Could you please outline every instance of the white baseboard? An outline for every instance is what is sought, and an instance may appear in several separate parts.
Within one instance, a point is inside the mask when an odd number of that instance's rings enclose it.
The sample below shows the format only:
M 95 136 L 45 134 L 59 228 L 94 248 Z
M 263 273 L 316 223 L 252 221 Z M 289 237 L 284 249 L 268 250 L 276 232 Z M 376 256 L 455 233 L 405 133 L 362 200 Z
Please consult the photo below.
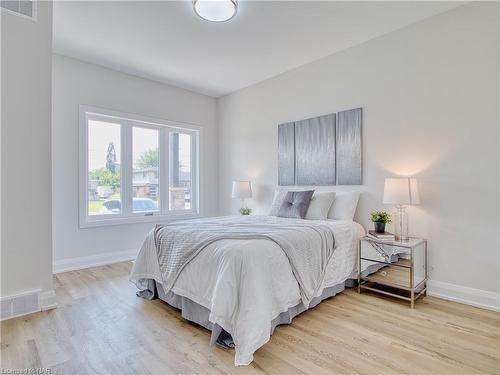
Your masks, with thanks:
M 54 289 L 49 291 L 39 293 L 39 304 L 41 311 L 44 311 L 52 309 L 57 308 L 57 304 L 56 295 Z
M 491 292 L 473 288 L 461 286 L 434 280 L 428 280 L 428 295 L 465 304 L 496 311 L 500 311 L 500 293 Z
M 135 259 L 138 253 L 138 249 L 134 249 L 130 250 L 127 250 L 94 255 L 67 259 L 55 260 L 53 264 L 53 272 L 54 274 L 71 271 L 93 267 L 102 266 L 125 261 L 129 261 Z
M 3 297 L 0 298 L 1 311 L 0 320 L 5 320 L 23 316 L 29 314 L 52 309 L 57 307 L 56 296 L 54 290 L 45 291 L 37 290 L 26 291 Z

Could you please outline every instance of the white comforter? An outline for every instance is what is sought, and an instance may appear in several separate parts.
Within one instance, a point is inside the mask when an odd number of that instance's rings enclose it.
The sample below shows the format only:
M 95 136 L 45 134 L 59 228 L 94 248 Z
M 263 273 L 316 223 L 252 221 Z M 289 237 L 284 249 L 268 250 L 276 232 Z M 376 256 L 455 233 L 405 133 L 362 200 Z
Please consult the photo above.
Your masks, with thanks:
M 271 322 L 276 316 L 301 302 L 301 298 L 298 284 L 293 275 L 290 264 L 281 248 L 274 242 L 264 239 L 245 239 L 217 241 L 206 248 L 182 270 L 172 289 L 174 293 L 188 298 L 210 310 L 210 321 L 219 325 L 232 335 L 235 345 L 235 365 L 247 365 L 252 362 L 254 352 L 270 339 Z M 337 245 L 325 276 L 322 288 L 318 291 L 317 296 L 321 295 L 323 288 L 335 285 L 348 279 L 354 272 L 356 267 L 357 241 L 364 233 L 363 228 L 355 222 L 327 220 L 323 222 L 333 229 Z M 162 283 L 156 252 L 154 246 L 144 246 L 139 254 L 131 274 L 131 280 L 137 283 L 139 279 L 153 279 Z

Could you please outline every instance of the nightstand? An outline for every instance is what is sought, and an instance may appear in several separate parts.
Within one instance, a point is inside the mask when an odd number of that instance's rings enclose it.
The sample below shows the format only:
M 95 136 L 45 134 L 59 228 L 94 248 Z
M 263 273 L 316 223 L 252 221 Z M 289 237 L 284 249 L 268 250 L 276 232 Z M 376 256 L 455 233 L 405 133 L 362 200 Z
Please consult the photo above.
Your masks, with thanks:
M 364 289 L 405 300 L 410 302 L 410 307 L 414 308 L 415 301 L 421 296 L 426 294 L 427 286 L 427 240 L 418 238 L 412 238 L 408 241 L 385 241 L 366 236 L 359 240 L 358 253 L 358 292 Z

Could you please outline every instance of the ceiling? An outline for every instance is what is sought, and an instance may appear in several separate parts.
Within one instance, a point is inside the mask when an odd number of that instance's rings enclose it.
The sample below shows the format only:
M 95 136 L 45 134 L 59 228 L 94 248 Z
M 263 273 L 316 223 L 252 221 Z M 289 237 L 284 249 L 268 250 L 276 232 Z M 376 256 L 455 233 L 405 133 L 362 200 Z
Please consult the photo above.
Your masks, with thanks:
M 373 2 L 291 1 L 240 1 L 237 16 L 226 23 L 210 23 L 199 18 L 193 13 L 191 0 L 183 1 L 146 2 L 116 1 L 109 2 L 89 1 L 54 1 L 54 52 L 128 73 L 216 97 L 222 96 L 297 67 L 448 10 L 461 4 L 454 2 Z

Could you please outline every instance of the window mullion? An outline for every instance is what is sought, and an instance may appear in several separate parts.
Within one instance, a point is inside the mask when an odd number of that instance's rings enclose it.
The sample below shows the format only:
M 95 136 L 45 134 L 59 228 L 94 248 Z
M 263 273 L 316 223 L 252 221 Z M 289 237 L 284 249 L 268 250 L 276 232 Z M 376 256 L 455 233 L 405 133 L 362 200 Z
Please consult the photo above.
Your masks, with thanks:
M 121 196 L 122 216 L 128 216 L 132 215 L 132 198 L 133 194 L 132 189 L 132 178 L 133 180 L 132 171 L 132 125 L 127 122 L 122 122 L 122 149 L 123 151 L 121 157 Z
M 159 144 L 160 154 L 160 161 L 159 182 L 160 196 L 161 214 L 166 215 L 169 211 L 170 187 L 170 183 L 169 146 L 169 136 L 170 128 L 165 127 L 160 130 L 160 140 Z

